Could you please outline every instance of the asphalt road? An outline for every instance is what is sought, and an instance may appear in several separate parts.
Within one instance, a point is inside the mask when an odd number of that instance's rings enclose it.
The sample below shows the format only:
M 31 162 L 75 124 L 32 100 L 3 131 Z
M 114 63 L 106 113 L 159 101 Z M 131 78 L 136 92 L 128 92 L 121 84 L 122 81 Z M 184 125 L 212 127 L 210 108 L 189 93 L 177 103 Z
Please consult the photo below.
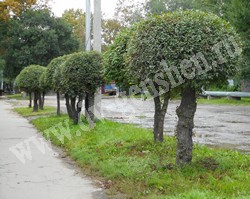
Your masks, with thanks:
M 195 143 L 210 145 L 216 147 L 227 148 L 231 148 L 245 151 L 250 153 L 250 106 L 234 106 L 220 105 L 198 104 L 197 111 L 195 117 L 195 125 L 193 139 Z M 148 128 L 153 128 L 154 104 L 152 100 L 146 101 L 138 99 L 122 99 L 116 98 L 114 99 L 103 99 L 102 104 L 103 116 L 119 122 L 132 123 Z M 165 120 L 165 126 L 164 130 L 167 135 L 174 135 L 177 122 L 177 117 L 175 111 L 180 102 L 178 101 L 171 101 L 169 105 Z

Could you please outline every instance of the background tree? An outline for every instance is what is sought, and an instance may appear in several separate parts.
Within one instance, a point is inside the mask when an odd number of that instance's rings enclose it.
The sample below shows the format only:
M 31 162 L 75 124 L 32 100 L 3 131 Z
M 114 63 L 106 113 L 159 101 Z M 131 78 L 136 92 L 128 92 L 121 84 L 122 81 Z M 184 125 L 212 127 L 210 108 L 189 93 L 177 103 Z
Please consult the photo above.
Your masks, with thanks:
M 121 30 L 124 29 L 124 28 L 118 20 L 114 19 L 104 19 L 102 25 L 102 30 L 103 30 L 102 34 L 103 42 L 102 51 L 105 52 L 108 48 L 109 45 L 113 43 L 116 37 Z
M 71 25 L 74 37 L 77 38 L 78 41 L 80 45 L 79 44 L 79 49 L 81 50 L 85 50 L 85 41 L 86 37 L 85 32 L 86 34 L 85 25 L 85 19 L 86 15 L 84 11 L 82 9 L 78 9 L 74 10 L 75 9 L 71 9 L 64 11 L 64 13 L 62 15 L 62 19 L 66 22 Z
M 224 3 L 225 11 L 225 18 L 226 18 L 233 24 L 237 31 L 240 35 L 243 41 L 243 55 L 244 61 L 242 65 L 242 68 L 241 79 L 250 82 L 250 25 L 249 21 L 250 17 L 250 11 L 249 13 L 250 7 L 250 1 L 246 0 L 228 0 L 226 6 Z
M 76 40 L 72 36 L 72 30 L 69 25 L 62 21 L 61 19 L 53 17 L 48 10 L 29 10 L 22 13 L 21 17 L 10 19 L 10 24 L 5 41 L 4 46 L 5 49 L 4 58 L 6 61 L 6 66 L 4 72 L 5 77 L 14 79 L 25 66 L 32 64 L 36 64 L 46 66 L 54 58 L 74 51 L 78 49 L 78 44 Z
M 236 73 L 236 69 L 239 52 L 232 53 L 236 49 L 228 50 L 237 44 L 228 41 L 232 37 L 239 46 L 239 39 L 233 28 L 226 22 L 215 15 L 197 11 L 190 11 L 182 12 L 180 11 L 166 14 L 143 21 L 137 26 L 137 31 L 133 34 L 129 44 L 128 57 L 128 61 L 130 65 L 130 72 L 140 86 L 147 86 L 149 91 L 154 94 L 155 110 L 155 117 L 154 128 L 155 140 L 163 141 L 163 128 L 165 115 L 168 101 L 170 95 L 166 88 L 169 83 L 171 93 L 180 91 L 182 98 L 181 103 L 176 112 L 179 118 L 177 128 L 177 156 L 176 160 L 177 164 L 189 163 L 192 159 L 192 146 L 193 148 L 192 136 L 194 124 L 193 120 L 196 109 L 196 97 L 203 85 L 207 85 L 225 83 L 227 79 Z M 164 90 L 164 92 L 159 91 Z
M 118 0 L 115 11 L 115 18 L 119 21 L 122 26 L 127 27 L 140 20 L 145 14 L 144 5 L 144 1 L 141 0 L 137 1 L 130 0 L 124 1 L 122 0 Z
M 41 99 L 41 89 L 39 85 L 39 81 L 42 74 L 45 72 L 46 68 L 38 65 L 31 65 L 29 66 L 24 68 L 17 77 L 16 79 L 16 83 L 19 88 L 24 91 L 28 93 L 34 93 L 34 102 L 33 111 L 36 112 L 38 111 L 38 100 Z M 42 108 L 41 106 L 40 108 Z
M 69 56 L 65 62 L 64 62 L 61 75 L 62 75 L 62 83 L 65 95 L 69 100 L 66 104 L 69 116 L 73 120 L 76 125 L 79 121 L 79 114 L 81 110 L 81 106 L 78 106 L 81 104 L 85 94 L 86 94 L 85 103 L 85 107 L 87 110 L 88 115 L 86 115 L 90 122 L 94 121 L 94 98 L 97 88 L 101 85 L 102 81 L 102 71 L 103 73 L 102 64 L 102 58 L 101 54 L 93 51 L 77 53 L 75 53 Z
M 20 16 L 22 13 L 30 9 L 50 9 L 50 0 L 2 0 L 0 3 L 0 20 L 3 21 L 8 21 L 11 17 L 15 16 L 16 17 Z
M 129 39 L 130 39 L 132 32 L 135 28 L 135 26 L 132 27 L 134 28 L 128 28 L 120 32 L 118 36 L 115 38 L 114 43 L 110 45 L 107 52 L 105 52 L 103 57 L 105 79 L 108 83 L 109 82 L 115 81 L 117 86 L 122 86 L 123 90 L 129 87 L 129 78 L 127 66 L 124 55 L 127 53 Z

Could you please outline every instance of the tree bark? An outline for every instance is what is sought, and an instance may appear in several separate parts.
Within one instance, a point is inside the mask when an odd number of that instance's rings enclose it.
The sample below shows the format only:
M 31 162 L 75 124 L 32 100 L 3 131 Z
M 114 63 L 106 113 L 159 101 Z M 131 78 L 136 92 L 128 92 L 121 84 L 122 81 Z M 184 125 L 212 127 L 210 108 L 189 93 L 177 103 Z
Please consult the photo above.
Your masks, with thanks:
M 57 92 L 57 114 L 59 117 L 60 113 L 60 94 L 61 93 Z
M 176 112 L 178 117 L 177 132 L 177 143 L 176 160 L 176 164 L 179 165 L 184 165 L 190 163 L 192 160 L 192 156 L 193 142 L 192 137 L 194 125 L 194 117 L 196 110 L 197 106 L 196 99 L 196 94 L 195 89 L 190 86 L 182 90 L 182 98 L 180 106 L 177 108 Z
M 78 113 L 76 109 L 76 97 L 71 97 L 70 99 L 71 103 L 71 107 L 72 113 L 73 119 L 72 117 L 74 124 L 78 124 Z
M 85 117 L 87 118 L 89 125 L 90 128 L 94 128 L 94 122 L 95 118 L 94 111 L 94 106 L 95 94 L 94 92 L 92 93 L 86 93 L 85 100 Z
M 157 142 L 163 142 L 164 138 L 163 134 L 164 130 L 164 122 L 167 109 L 169 100 L 170 99 L 170 95 L 169 93 L 165 93 L 163 96 L 164 98 L 163 105 L 160 98 L 160 96 L 155 97 L 154 99 L 155 107 L 154 124 L 154 141 Z
M 42 95 L 42 106 L 44 110 L 45 98 L 45 92 L 43 92 Z
M 80 113 L 81 115 L 82 106 L 83 96 L 79 96 L 77 105 L 77 109 L 78 121 L 78 125 L 80 122 L 80 118 L 81 120 Z
M 88 114 L 89 104 L 89 95 L 90 94 L 86 93 L 85 98 L 85 117 L 88 118 Z
M 71 106 L 70 99 L 68 95 L 69 94 L 65 94 L 66 106 L 68 115 L 70 119 L 73 119 L 73 115 Z
M 29 108 L 32 108 L 32 93 L 31 92 L 27 94 L 29 94 Z
M 38 94 L 39 108 L 41 110 L 43 110 L 43 102 L 42 95 L 39 91 Z
M 152 83 L 148 90 L 152 96 L 154 96 L 155 111 L 154 118 L 154 141 L 157 142 L 163 142 L 164 138 L 163 134 L 164 130 L 164 123 L 166 112 L 168 107 L 168 103 L 170 98 L 170 94 L 169 92 L 165 92 L 162 94 L 160 93 L 160 89 L 159 85 L 155 82 Z M 161 97 L 163 97 L 163 101 L 162 103 Z
M 33 112 L 38 112 L 38 102 L 39 94 L 36 92 L 34 92 L 34 100 L 33 104 L 34 104 L 33 108 Z

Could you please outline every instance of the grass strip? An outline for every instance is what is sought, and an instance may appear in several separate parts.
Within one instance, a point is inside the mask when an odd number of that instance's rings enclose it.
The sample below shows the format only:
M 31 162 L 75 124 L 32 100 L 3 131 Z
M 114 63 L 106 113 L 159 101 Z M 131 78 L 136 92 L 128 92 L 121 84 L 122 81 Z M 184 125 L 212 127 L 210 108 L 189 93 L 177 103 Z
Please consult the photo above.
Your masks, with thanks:
M 174 137 L 166 137 L 163 143 L 154 144 L 152 131 L 126 124 L 117 123 L 105 120 L 98 122 L 93 130 L 89 131 L 84 127 L 74 125 L 69 121 L 67 116 L 63 116 L 52 116 L 34 119 L 32 122 L 41 133 L 55 145 L 62 147 L 77 163 L 83 169 L 86 174 L 101 178 L 105 187 L 110 194 L 121 193 L 115 198 L 138 198 L 155 199 L 178 198 L 196 199 L 225 198 L 249 198 L 250 192 L 250 156 L 233 150 L 225 150 L 211 149 L 205 146 L 195 145 L 193 153 L 193 164 L 180 168 L 175 167 L 176 141 Z
M 9 94 L 11 95 L 7 95 L 5 96 L 9 99 L 23 100 L 28 100 L 29 98 L 29 96 L 26 96 L 25 98 L 21 95 L 23 94 Z
M 201 104 L 208 104 L 221 105 L 225 105 L 242 106 L 250 106 L 250 98 L 241 98 L 241 100 L 235 100 L 224 98 L 220 98 L 218 99 L 213 99 L 209 100 L 205 99 L 198 99 L 198 103 Z
M 54 107 L 45 106 L 44 109 L 45 110 L 38 110 L 38 112 L 33 112 L 33 108 L 23 107 L 14 108 L 14 111 L 18 113 L 19 114 L 24 117 L 37 116 L 49 115 L 56 114 L 56 108 Z

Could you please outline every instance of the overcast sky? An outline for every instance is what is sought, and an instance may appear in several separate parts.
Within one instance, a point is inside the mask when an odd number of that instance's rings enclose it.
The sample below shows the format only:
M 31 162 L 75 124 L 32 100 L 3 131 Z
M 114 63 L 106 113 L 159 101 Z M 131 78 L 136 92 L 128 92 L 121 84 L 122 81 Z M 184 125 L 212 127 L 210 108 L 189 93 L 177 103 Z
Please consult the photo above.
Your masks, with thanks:
M 85 9 L 86 0 L 53 0 L 54 3 L 52 3 L 52 11 L 54 12 L 56 16 L 60 17 L 64 11 L 64 10 L 72 8 L 77 9 Z M 102 4 L 102 11 L 105 15 L 105 16 L 109 17 L 109 18 L 113 16 L 117 0 L 101 0 Z M 91 0 L 91 6 L 93 10 L 93 0 Z

